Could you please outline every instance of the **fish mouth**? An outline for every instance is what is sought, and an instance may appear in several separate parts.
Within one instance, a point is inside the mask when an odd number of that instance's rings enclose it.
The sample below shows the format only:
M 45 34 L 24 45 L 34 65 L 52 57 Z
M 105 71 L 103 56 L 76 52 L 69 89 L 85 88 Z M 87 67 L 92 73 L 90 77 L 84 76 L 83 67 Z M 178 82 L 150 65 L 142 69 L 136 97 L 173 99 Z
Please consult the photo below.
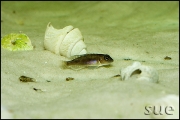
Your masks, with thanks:
M 112 60 L 113 61 L 109 61 L 107 62 L 102 64 L 102 66 L 107 66 L 112 65 L 110 64 L 114 61 Z
M 111 57 L 111 60 L 108 62 L 113 62 L 114 61 Z
M 114 60 L 109 56 L 110 57 L 109 62 L 113 62 Z

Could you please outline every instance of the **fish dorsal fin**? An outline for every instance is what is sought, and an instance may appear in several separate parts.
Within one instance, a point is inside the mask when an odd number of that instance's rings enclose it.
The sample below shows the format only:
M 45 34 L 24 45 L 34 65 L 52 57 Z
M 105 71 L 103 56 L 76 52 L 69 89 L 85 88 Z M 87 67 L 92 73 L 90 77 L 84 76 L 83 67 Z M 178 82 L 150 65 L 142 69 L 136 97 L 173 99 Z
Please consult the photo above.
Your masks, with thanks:
M 87 54 L 75 55 L 70 57 L 70 60 L 76 59 L 76 58 L 87 55 L 92 54 L 97 54 L 95 53 L 87 53 Z
M 98 54 L 96 53 L 90 53 L 88 52 L 87 54 L 75 55 L 70 57 L 71 60 L 75 59 L 82 56 L 90 54 Z

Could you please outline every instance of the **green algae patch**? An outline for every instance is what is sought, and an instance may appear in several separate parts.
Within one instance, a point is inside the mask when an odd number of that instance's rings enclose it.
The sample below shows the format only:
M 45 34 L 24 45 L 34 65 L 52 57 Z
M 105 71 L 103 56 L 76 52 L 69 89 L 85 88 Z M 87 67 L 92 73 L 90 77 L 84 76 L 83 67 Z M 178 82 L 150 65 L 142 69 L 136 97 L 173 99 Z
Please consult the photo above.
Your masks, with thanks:
M 10 33 L 12 34 L 5 35 L 1 40 L 1 47 L 8 50 L 13 51 L 22 51 L 29 50 L 33 50 L 33 47 L 31 41 L 27 35 L 23 33 Z

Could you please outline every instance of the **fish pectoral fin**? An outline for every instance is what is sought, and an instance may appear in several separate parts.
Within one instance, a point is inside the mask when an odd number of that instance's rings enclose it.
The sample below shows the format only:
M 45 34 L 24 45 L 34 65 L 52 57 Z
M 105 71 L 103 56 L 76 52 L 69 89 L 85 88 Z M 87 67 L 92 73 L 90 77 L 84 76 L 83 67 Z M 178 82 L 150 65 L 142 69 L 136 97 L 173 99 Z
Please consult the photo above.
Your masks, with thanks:
M 88 69 L 95 69 L 99 67 L 100 66 L 88 66 Z
M 69 66 L 71 69 L 75 70 L 79 70 L 85 68 L 87 66 L 79 65 L 73 65 Z

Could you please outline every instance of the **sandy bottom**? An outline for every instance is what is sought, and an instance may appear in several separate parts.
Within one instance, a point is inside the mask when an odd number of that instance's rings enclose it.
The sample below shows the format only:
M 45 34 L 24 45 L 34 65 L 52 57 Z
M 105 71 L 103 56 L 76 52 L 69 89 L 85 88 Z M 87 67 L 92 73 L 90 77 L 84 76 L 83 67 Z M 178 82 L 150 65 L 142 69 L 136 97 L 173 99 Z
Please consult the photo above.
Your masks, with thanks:
M 170 94 L 179 95 L 179 6 L 179 2 L 1 2 L 1 37 L 11 33 L 17 33 L 21 31 L 29 36 L 35 48 L 31 51 L 12 52 L 1 48 L 1 103 L 3 111 L 1 114 L 4 118 L 151 118 L 151 115 L 144 115 L 146 105 L 160 98 Z M 60 68 L 60 63 L 65 58 L 44 49 L 43 43 L 45 31 L 49 21 L 54 27 L 59 29 L 69 25 L 79 28 L 84 38 L 89 53 L 102 53 L 109 54 L 114 60 L 110 68 L 102 67 L 96 69 L 83 69 L 79 71 L 68 69 L 64 70 Z M 159 74 L 159 82 L 155 83 L 132 80 L 122 81 L 120 77 L 111 77 L 120 73 L 121 68 L 131 65 L 135 61 L 139 61 L 141 64 L 150 66 L 156 69 Z M 25 83 L 19 81 L 19 77 L 23 75 L 37 79 L 37 82 Z M 66 81 L 66 77 L 74 77 L 73 81 Z M 169 60 L 165 60 L 166 55 L 172 58 Z M 41 91 L 35 91 L 34 88 L 43 90 Z

